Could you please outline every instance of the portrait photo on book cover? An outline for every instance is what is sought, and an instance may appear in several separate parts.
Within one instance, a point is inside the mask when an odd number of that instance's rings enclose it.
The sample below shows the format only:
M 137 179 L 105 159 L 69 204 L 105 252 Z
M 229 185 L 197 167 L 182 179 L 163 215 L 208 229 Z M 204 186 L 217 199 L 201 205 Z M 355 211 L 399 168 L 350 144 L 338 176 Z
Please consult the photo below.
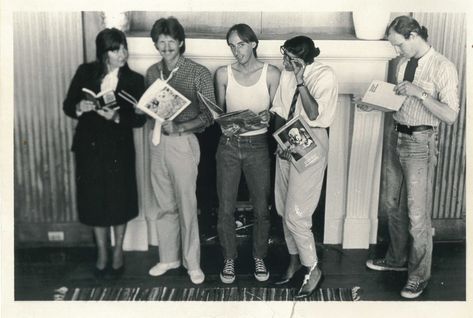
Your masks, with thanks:
M 163 81 L 158 80 L 150 86 L 139 101 L 137 107 L 152 117 L 161 121 L 168 120 L 172 120 L 190 104 L 189 100 L 169 85 Z
M 297 162 L 317 147 L 314 138 L 311 134 L 310 127 L 305 123 L 301 117 L 296 117 L 278 130 L 275 134 L 275 137 L 279 144 L 285 149 L 289 149 L 294 161 Z

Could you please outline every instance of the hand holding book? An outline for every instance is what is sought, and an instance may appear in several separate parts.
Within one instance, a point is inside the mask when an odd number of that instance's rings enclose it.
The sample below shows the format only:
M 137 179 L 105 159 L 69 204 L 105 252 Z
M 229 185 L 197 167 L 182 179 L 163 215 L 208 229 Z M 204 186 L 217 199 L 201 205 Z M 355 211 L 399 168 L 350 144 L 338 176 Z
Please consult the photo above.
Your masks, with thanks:
M 113 108 L 113 109 L 106 107 L 101 108 L 103 109 L 98 109 L 96 110 L 97 114 L 98 114 L 107 120 L 112 120 L 116 122 L 117 124 L 119 121 L 119 116 L 118 111 L 117 113 L 118 108 Z
M 282 159 L 287 161 L 291 161 L 292 152 L 291 151 L 289 148 L 283 149 L 279 144 L 276 150 L 275 154 Z
M 117 99 L 114 90 L 102 91 L 96 94 L 91 90 L 86 88 L 82 88 L 84 99 L 90 101 L 95 105 L 95 109 L 100 109 L 104 107 L 114 108 L 117 104 Z
M 258 112 L 259 119 L 260 117 L 260 122 L 262 125 L 266 125 L 266 127 L 269 127 L 269 123 L 271 115 L 270 114 L 269 110 L 264 110 L 259 113 Z
M 166 135 L 168 135 L 177 133 L 181 133 L 184 131 L 173 121 L 164 121 L 161 126 L 161 131 Z
M 240 127 L 237 125 L 229 125 L 225 126 L 221 125 L 222 132 L 225 136 L 229 137 L 233 136 L 238 135 L 240 131 Z
M 89 100 L 85 99 L 82 99 L 76 106 L 76 112 L 79 117 L 82 113 L 93 111 L 97 108 L 96 107 L 95 103 Z
M 389 83 L 377 80 L 373 80 L 364 94 L 361 100 L 355 100 L 354 102 L 358 107 L 360 109 L 364 111 L 370 111 L 374 109 L 377 110 L 387 112 L 394 111 L 398 111 L 401 107 L 406 97 L 397 93 L 396 89 L 396 85 Z

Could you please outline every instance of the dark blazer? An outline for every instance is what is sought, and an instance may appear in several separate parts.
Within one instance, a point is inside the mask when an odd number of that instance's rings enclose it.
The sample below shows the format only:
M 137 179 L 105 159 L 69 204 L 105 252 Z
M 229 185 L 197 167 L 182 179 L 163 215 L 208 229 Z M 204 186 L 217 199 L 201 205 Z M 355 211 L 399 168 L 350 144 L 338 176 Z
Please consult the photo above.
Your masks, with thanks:
M 82 88 L 87 88 L 97 93 L 100 91 L 101 78 L 99 64 L 95 62 L 80 65 L 73 78 L 63 105 L 65 114 L 78 120 L 72 144 L 72 150 L 75 154 L 77 194 L 79 220 L 83 223 L 94 226 L 106 226 L 124 224 L 138 214 L 136 177 L 135 168 L 135 154 L 133 138 L 133 128 L 144 126 L 146 119 L 145 115 L 137 115 L 130 103 L 118 96 L 117 100 L 120 107 L 118 111 L 120 120 L 118 124 L 113 121 L 105 119 L 93 111 L 85 113 L 78 117 L 76 113 L 76 106 L 83 98 Z M 126 65 L 119 70 L 116 92 L 125 91 L 139 100 L 144 91 L 144 78 Z

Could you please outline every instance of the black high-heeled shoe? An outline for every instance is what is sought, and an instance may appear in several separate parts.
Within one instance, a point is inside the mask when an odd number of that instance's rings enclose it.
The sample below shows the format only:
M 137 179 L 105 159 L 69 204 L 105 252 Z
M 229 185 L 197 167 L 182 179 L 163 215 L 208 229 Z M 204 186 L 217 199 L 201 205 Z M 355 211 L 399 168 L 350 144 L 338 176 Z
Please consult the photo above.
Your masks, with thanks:
M 107 272 L 107 267 L 105 267 L 102 269 L 100 269 L 95 266 L 94 267 L 93 274 L 96 279 L 102 279 L 106 276 Z
M 297 299 L 308 297 L 313 293 L 322 279 L 322 271 L 315 265 L 316 266 L 312 267 L 308 274 L 305 275 L 303 282 L 299 291 L 295 297 Z
M 287 276 L 287 273 L 286 273 L 282 275 L 281 276 L 279 280 L 274 283 L 277 285 L 282 285 L 290 282 L 303 267 L 301 264 L 292 274 L 293 275 Z
M 116 279 L 120 278 L 123 274 L 125 269 L 125 267 L 123 264 L 121 267 L 117 268 L 116 269 L 112 267 L 110 271 L 110 276 L 111 274 L 112 279 Z

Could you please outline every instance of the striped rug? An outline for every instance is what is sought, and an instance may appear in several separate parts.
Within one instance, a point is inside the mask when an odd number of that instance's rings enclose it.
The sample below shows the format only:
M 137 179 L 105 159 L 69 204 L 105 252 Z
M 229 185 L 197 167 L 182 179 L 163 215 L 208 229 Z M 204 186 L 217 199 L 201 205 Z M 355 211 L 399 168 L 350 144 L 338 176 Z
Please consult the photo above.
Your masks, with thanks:
M 53 300 L 89 300 L 96 301 L 109 300 L 132 301 L 293 301 L 297 290 L 293 288 L 269 288 L 265 287 L 253 288 L 236 287 L 226 288 L 180 288 L 158 287 L 82 287 L 72 288 L 62 287 L 54 290 Z M 309 297 L 298 300 L 301 301 L 356 301 L 360 299 L 359 293 L 361 288 L 354 287 L 352 288 L 322 288 L 317 290 Z

